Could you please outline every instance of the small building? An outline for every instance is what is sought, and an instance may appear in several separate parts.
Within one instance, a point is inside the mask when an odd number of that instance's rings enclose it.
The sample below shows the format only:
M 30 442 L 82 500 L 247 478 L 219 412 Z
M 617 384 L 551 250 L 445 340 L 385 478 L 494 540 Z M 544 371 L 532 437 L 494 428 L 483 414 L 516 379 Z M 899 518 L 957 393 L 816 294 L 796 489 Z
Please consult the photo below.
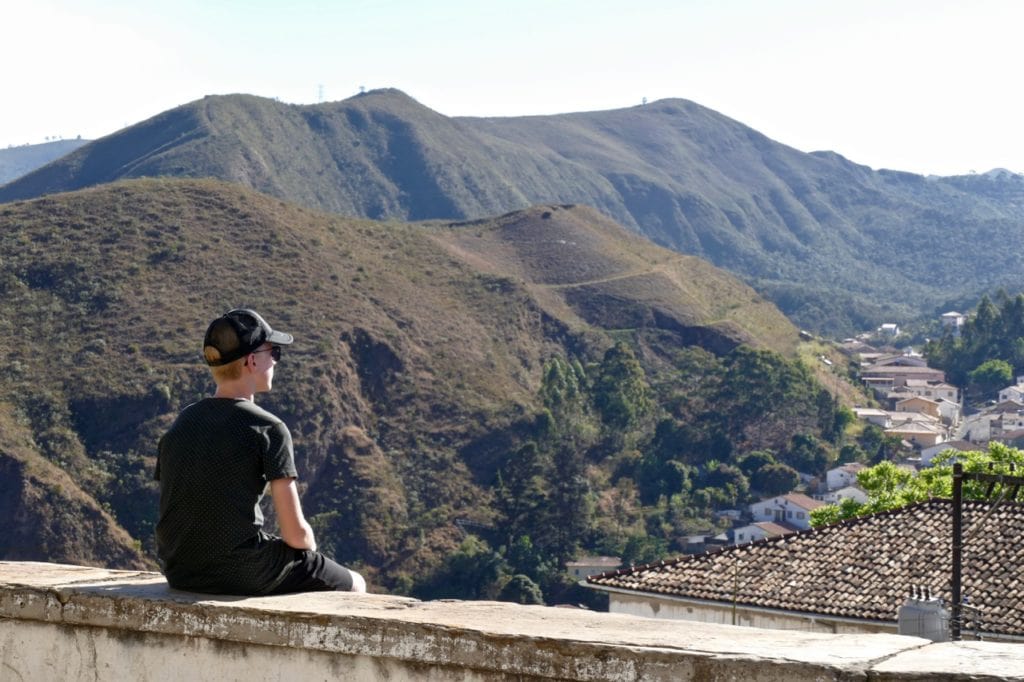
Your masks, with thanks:
M 824 503 L 801 493 L 791 493 L 770 498 L 749 505 L 751 515 L 755 522 L 767 521 L 792 526 L 799 529 L 805 529 L 810 528 L 810 512 L 819 507 L 823 506 Z
M 566 570 L 570 576 L 579 580 L 583 579 L 589 576 L 602 573 L 619 568 L 622 564 L 620 557 L 596 556 L 585 556 L 573 561 L 566 562 Z
M 826 484 L 825 489 L 828 491 L 834 491 L 857 483 L 857 477 L 858 473 L 867 467 L 863 464 L 858 462 L 851 462 L 831 469 L 826 472 Z
M 1011 401 L 1024 402 L 1024 377 L 1017 376 L 1016 383 L 1001 390 L 998 395 L 999 402 Z
M 861 379 L 866 382 L 870 379 L 891 379 L 891 388 L 897 388 L 905 386 L 909 380 L 919 380 L 945 382 L 946 378 L 942 370 L 927 367 L 892 365 L 878 367 L 874 366 L 862 368 L 860 372 Z
M 767 537 L 772 537 L 794 533 L 798 531 L 795 527 L 773 522 L 766 521 L 762 522 L 756 522 L 735 528 L 728 531 L 729 544 L 737 545 L 751 542 L 763 539 Z
M 942 314 L 940 319 L 942 327 L 951 331 L 954 335 L 958 336 L 966 321 L 966 317 L 965 315 L 955 311 L 951 311 Z
M 941 398 L 954 402 L 959 402 L 959 391 L 956 387 L 943 381 L 932 381 L 917 379 L 907 379 L 904 383 L 902 390 L 909 393 L 934 400 Z
M 918 421 L 910 421 L 899 424 L 895 424 L 884 431 L 887 436 L 893 436 L 903 439 L 916 449 L 933 446 L 946 440 L 945 431 L 943 427 Z
M 936 401 L 926 398 L 917 396 L 897 401 L 895 407 L 897 412 L 914 412 L 931 416 L 940 420 L 939 405 Z
M 868 495 L 863 489 L 856 485 L 849 485 L 838 489 L 828 491 L 821 495 L 816 496 L 816 498 L 827 504 L 838 504 L 847 499 L 851 499 L 861 504 L 868 502 Z
M 857 418 L 883 428 L 887 428 L 891 425 L 892 421 L 889 411 L 872 408 L 854 408 L 854 412 Z
M 883 323 L 878 329 L 879 333 L 884 336 L 895 337 L 899 335 L 899 326 L 895 323 Z

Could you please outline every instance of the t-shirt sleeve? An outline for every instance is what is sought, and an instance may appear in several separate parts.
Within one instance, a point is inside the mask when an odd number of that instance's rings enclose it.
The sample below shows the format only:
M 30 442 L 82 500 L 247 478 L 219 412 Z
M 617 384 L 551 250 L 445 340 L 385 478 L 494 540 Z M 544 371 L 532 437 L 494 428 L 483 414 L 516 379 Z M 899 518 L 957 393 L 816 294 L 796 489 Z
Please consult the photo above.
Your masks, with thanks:
M 292 439 L 286 425 L 282 422 L 278 422 L 269 426 L 265 432 L 266 446 L 263 455 L 263 463 L 264 475 L 268 481 L 283 478 L 297 478 L 297 471 L 295 466 Z

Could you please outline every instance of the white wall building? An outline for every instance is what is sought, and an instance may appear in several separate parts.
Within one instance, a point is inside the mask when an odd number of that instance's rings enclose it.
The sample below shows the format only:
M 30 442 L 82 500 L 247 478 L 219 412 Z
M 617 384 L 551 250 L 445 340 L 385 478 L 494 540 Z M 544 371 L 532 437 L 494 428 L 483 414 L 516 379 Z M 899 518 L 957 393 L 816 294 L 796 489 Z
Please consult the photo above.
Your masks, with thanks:
M 769 521 L 777 523 L 784 523 L 802 529 L 810 529 L 810 511 L 824 505 L 821 501 L 815 500 L 806 495 L 799 493 L 789 493 L 789 494 L 766 499 L 750 505 L 750 511 L 754 521 Z

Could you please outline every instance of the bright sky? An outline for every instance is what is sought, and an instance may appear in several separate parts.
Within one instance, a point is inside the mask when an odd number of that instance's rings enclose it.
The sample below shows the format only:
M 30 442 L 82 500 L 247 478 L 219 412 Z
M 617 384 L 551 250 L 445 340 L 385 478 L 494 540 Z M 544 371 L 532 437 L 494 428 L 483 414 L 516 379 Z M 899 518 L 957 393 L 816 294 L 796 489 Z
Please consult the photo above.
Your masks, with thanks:
M 1024 97 L 1020 69 L 1024 2 L 1015 0 L 266 0 L 35 0 L 3 3 L 0 22 L 0 147 L 41 142 L 50 137 L 95 139 L 207 94 L 248 93 L 303 104 L 345 99 L 365 88 L 396 87 L 445 116 L 512 116 L 621 108 L 673 96 L 698 102 L 803 151 L 829 149 L 868 166 L 947 175 L 1001 167 L 1024 173 Z

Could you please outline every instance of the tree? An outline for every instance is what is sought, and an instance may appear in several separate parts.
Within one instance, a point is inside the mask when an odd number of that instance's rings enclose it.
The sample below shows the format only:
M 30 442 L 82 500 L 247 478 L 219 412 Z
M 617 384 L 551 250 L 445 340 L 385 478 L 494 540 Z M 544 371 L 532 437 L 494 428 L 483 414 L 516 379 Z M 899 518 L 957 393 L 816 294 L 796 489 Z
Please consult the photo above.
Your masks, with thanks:
M 605 353 L 594 388 L 594 402 L 604 422 L 610 427 L 623 431 L 631 429 L 641 418 L 646 416 L 652 411 L 653 405 L 644 371 L 630 347 L 624 343 L 619 342 Z
M 992 394 L 1011 383 L 1013 378 L 1013 368 L 1007 361 L 996 359 L 985 361 L 969 373 L 968 378 L 971 384 L 975 386 L 983 394 Z
M 787 463 L 799 471 L 815 474 L 822 474 L 831 463 L 835 461 L 835 456 L 819 439 L 810 434 L 796 434 L 792 438 L 784 457 Z
M 425 583 L 418 586 L 414 591 L 417 597 L 428 599 L 446 598 L 467 599 L 482 599 L 493 598 L 497 582 L 507 568 L 501 556 L 492 550 L 485 541 L 474 535 L 468 535 L 455 552 L 448 556 L 443 566 Z
M 774 496 L 784 494 L 792 491 L 796 488 L 800 481 L 799 473 L 787 464 L 773 463 L 758 469 L 751 477 L 751 486 L 768 496 Z
M 965 471 L 1013 474 L 1024 468 L 1024 452 L 993 441 L 986 452 L 962 452 L 950 449 L 935 457 L 934 466 L 915 472 L 886 461 L 858 472 L 858 483 L 868 494 L 868 501 L 862 504 L 848 499 L 838 505 L 826 505 L 811 512 L 811 522 L 814 527 L 841 520 L 904 506 L 936 497 L 948 498 L 952 496 L 952 463 L 962 461 Z M 964 486 L 964 499 L 985 499 L 987 485 L 968 480 Z
M 499 593 L 497 599 L 500 601 L 512 602 L 520 604 L 536 604 L 540 605 L 544 604 L 543 594 L 540 587 L 532 580 L 528 576 L 521 574 L 517 574 L 512 576 Z
M 767 450 L 755 450 L 743 456 L 738 460 L 737 465 L 747 476 L 751 476 L 764 466 L 776 464 L 777 460 L 772 452 Z
M 501 526 L 505 534 L 505 541 L 510 544 L 517 536 L 530 533 L 538 525 L 540 512 L 545 499 L 543 475 L 544 471 L 544 461 L 535 442 L 529 441 L 511 455 L 499 471 L 495 499 L 495 506 L 502 516 Z

